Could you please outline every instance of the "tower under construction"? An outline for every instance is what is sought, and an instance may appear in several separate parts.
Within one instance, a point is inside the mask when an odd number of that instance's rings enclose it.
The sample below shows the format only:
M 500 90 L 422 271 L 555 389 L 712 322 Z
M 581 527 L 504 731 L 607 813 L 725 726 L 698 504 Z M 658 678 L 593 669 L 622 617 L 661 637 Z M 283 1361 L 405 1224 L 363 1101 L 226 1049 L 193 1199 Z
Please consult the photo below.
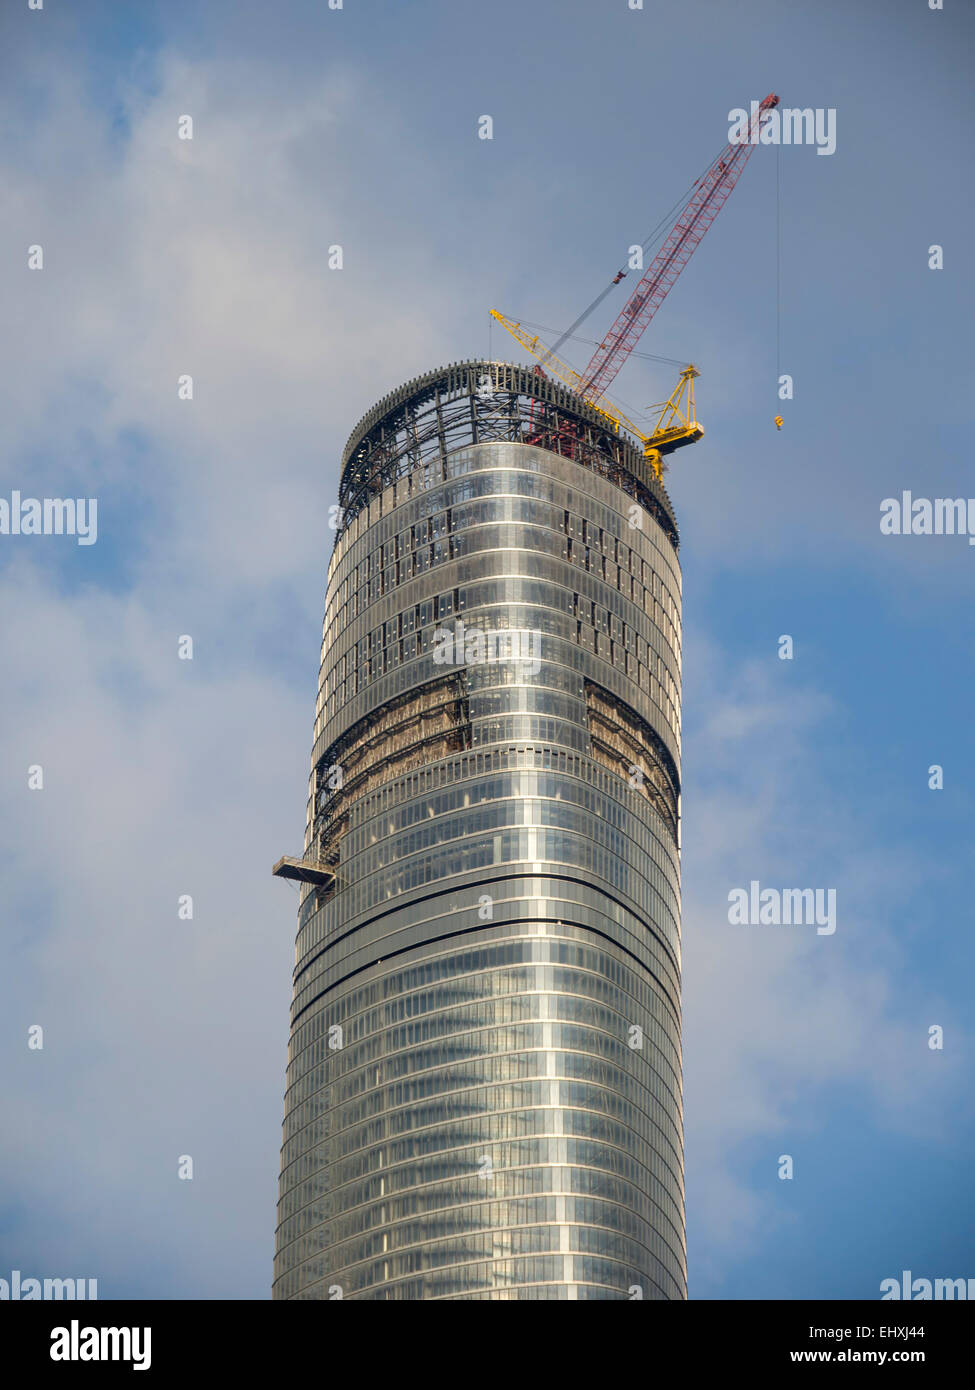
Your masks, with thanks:
M 329 566 L 304 853 L 280 861 L 275 872 L 301 884 L 276 1241 L 274 1297 L 284 1299 L 680 1299 L 686 1297 L 681 1079 L 679 886 L 681 589 L 676 518 L 657 469 L 596 405 L 536 369 L 478 360 L 431 371 L 385 396 L 354 429 L 343 456 L 334 549 Z

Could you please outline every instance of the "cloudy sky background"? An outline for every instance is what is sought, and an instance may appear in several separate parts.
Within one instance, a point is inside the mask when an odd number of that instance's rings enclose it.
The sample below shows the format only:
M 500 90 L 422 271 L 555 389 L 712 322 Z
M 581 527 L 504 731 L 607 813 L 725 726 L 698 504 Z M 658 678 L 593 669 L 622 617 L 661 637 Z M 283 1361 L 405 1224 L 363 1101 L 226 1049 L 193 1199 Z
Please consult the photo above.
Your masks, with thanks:
M 703 443 L 676 456 L 667 481 L 681 524 L 685 595 L 685 1092 L 690 1293 L 694 1297 L 875 1298 L 887 1276 L 975 1277 L 975 1222 L 968 1193 L 975 1124 L 972 1101 L 973 549 L 957 538 L 880 536 L 881 498 L 975 496 L 970 457 L 972 11 L 951 0 L 936 14 L 921 0 L 646 4 L 635 13 L 621 0 L 503 0 L 491 5 L 379 0 L 176 3 L 48 3 L 42 12 L 8 3 L 0 19 L 5 190 L 0 261 L 5 314 L 0 495 L 98 497 L 98 542 L 0 536 L 0 867 L 0 1273 L 97 1277 L 101 1297 L 269 1297 L 296 898 L 269 866 L 301 845 L 325 578 L 341 447 L 361 414 L 399 382 L 441 363 L 488 354 L 521 361 L 487 310 L 564 329 L 721 148 L 730 110 L 777 90 L 785 105 L 837 108 L 837 153 L 762 148 L 644 340 L 642 349 L 698 363 Z M 837 889 L 837 932 L 728 925 L 728 891 L 749 883 Z M 617 397 L 637 407 L 668 394 L 675 371 L 639 360 L 617 378 Z M 776 433 L 776 186 L 781 214 L 781 366 L 797 384 Z M 623 301 L 615 300 L 582 331 L 595 338 Z M 927 269 L 927 247 L 945 245 L 945 271 Z M 194 1181 L 177 1181 L 178 1155 L 194 1156 Z M 44 271 L 27 271 L 30 244 L 44 245 Z M 180 374 L 193 374 L 193 403 L 176 399 Z M 326 269 L 331 243 L 344 245 L 345 269 Z M 479 115 L 493 115 L 494 141 L 476 139 Z M 945 790 L 928 790 L 930 764 L 944 765 Z M 27 790 L 27 766 L 40 763 L 45 789 Z M 42 1053 L 25 1045 L 31 1024 L 46 1030 Z M 181 114 L 194 117 L 193 142 L 176 139 Z M 176 659 L 182 633 L 194 637 L 194 661 Z M 795 661 L 776 658 L 783 633 L 795 639 Z M 930 1025 L 944 1027 L 944 1051 L 928 1050 Z M 795 1161 L 793 1182 L 776 1177 L 782 1153 Z M 193 921 L 176 916 L 183 893 L 194 896 Z

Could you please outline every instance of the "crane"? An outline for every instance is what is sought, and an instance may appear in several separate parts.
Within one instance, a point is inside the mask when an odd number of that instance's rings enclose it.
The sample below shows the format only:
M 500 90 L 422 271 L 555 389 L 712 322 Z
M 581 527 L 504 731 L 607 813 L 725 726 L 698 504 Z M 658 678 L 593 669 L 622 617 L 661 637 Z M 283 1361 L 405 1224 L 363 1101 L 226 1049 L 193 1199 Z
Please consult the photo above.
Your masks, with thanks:
M 616 431 L 624 427 L 642 441 L 646 460 L 659 480 L 662 473 L 662 456 L 703 437 L 703 429 L 695 419 L 694 380 L 699 374 L 692 364 L 683 370 L 677 387 L 666 402 L 649 409 L 659 412 L 649 434 L 639 429 L 605 396 L 608 389 L 729 196 L 742 173 L 757 139 L 762 117 L 780 102 L 773 92 L 760 103 L 752 116 L 747 139 L 729 144 L 696 183 L 666 239 L 582 372 L 575 371 L 536 337 L 530 337 L 519 325 L 494 309 L 491 314 L 523 347 L 609 420 Z M 619 270 L 612 284 L 619 283 L 626 273 Z
M 662 475 L 662 455 L 684 444 L 695 442 L 703 436 L 703 429 L 695 420 L 694 379 L 700 374 L 692 363 L 681 372 L 678 385 L 667 401 L 648 408 L 649 413 L 656 412 L 656 421 L 650 433 L 645 433 L 611 400 L 586 388 L 582 376 L 542 343 L 537 335 L 531 336 L 517 323 L 494 309 L 491 314 L 528 352 L 605 417 L 617 433 L 623 427 L 643 442 L 645 459 L 659 481 Z

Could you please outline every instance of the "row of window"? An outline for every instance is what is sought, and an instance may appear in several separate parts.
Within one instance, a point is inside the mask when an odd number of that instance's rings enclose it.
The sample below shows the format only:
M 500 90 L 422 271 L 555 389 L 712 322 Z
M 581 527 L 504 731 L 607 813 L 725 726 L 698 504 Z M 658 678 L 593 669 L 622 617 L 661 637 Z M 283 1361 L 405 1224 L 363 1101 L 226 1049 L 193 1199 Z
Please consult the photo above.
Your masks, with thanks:
M 464 1119 L 458 1118 L 399 1136 L 389 1135 L 382 1117 L 333 1137 L 319 1137 L 303 1146 L 292 1140 L 282 1153 L 281 1176 L 282 1185 L 309 1171 L 309 1162 L 316 1171 L 328 1169 L 327 1183 L 330 1191 L 380 1163 L 392 1179 L 401 1166 L 421 1162 L 432 1156 L 458 1155 L 455 1174 L 484 1172 L 483 1153 L 490 1144 L 518 1144 L 529 1138 L 565 1135 L 601 1142 L 637 1156 L 656 1155 L 666 1166 L 681 1165 L 681 1140 L 667 1120 L 651 1125 L 642 1112 L 627 1106 L 622 1120 L 592 1109 L 555 1109 L 541 1105 L 519 1111 L 499 1111 Z
M 598 797 L 612 801 L 618 809 L 610 814 L 623 817 L 646 815 L 650 806 L 621 788 L 619 777 L 591 759 L 561 747 L 518 748 L 471 751 L 412 771 L 384 783 L 356 799 L 346 808 L 349 832 L 368 827 L 372 822 L 400 814 L 400 808 L 409 807 L 417 817 L 438 814 L 451 806 L 440 798 L 459 785 L 472 802 L 498 795 L 548 795 L 560 800 L 570 778 L 592 788 Z M 680 866 L 669 836 L 654 836 L 653 853 L 665 849 L 672 866 L 676 886 Z M 649 749 L 647 773 L 662 764 Z M 674 773 L 665 773 L 677 796 Z M 658 829 L 656 820 L 646 821 L 652 833 Z M 482 791 L 484 787 L 499 788 L 493 792 Z M 567 791 L 568 799 L 579 800 Z M 601 815 L 604 802 L 598 802 Z M 322 796 L 330 794 L 327 786 Z
M 438 1094 L 438 1076 L 421 1076 L 423 1065 L 387 1069 L 386 1061 L 404 1051 L 420 1060 L 433 1058 L 431 1070 L 485 1054 L 487 1046 L 501 1037 L 504 1052 L 513 1047 L 502 1030 L 520 1029 L 519 1037 L 537 1038 L 537 1023 L 579 1024 L 625 1041 L 631 1052 L 594 1067 L 591 1079 L 626 1092 L 630 1076 L 641 1086 L 648 1084 L 644 1063 L 657 1073 L 670 1098 L 680 1110 L 680 1073 L 667 1030 L 655 1023 L 654 1016 L 641 1014 L 639 1020 L 580 995 L 548 995 L 533 992 L 474 1003 L 451 1001 L 436 1012 L 379 1033 L 364 1033 L 350 1023 L 334 1024 L 331 1009 L 327 1009 L 328 1035 L 305 1057 L 305 1067 L 328 1061 L 327 1081 L 333 1106 L 346 1106 L 367 1097 L 362 1115 L 408 1105 L 423 1095 Z M 450 1079 L 441 1079 L 440 1090 L 474 1085 L 467 1072 L 459 1072 Z M 527 968 L 523 973 L 523 987 L 542 990 L 539 982 Z M 576 1063 L 569 1057 L 560 1076 L 573 1076 Z M 606 1041 L 603 1048 L 582 1046 L 588 1056 L 605 1055 Z M 571 1034 L 561 1030 L 562 1048 L 568 1047 Z M 356 1119 L 356 1111 L 349 1111 L 349 1123 Z M 535 1040 L 528 1047 L 541 1047 Z
M 382 1231 L 322 1247 L 307 1241 L 291 1252 L 294 1265 L 301 1264 L 304 1277 L 313 1283 L 330 1271 L 329 1278 L 350 1280 L 353 1288 L 360 1287 L 359 1270 L 378 1259 L 397 1273 L 436 1270 L 489 1258 L 496 1262 L 514 1256 L 550 1251 L 606 1254 L 642 1265 L 648 1253 L 659 1276 L 661 1268 L 676 1287 L 683 1275 L 683 1259 L 651 1226 L 641 1225 L 624 1231 L 619 1224 L 608 1226 L 548 1224 L 461 1231 L 435 1239 L 420 1240 L 401 1246 L 390 1243 L 388 1233 Z M 288 1267 L 282 1257 L 279 1276 L 285 1276 Z
M 456 511 L 450 508 L 430 519 L 412 526 L 389 542 L 375 545 L 353 569 L 332 587 L 327 597 L 322 636 L 326 644 L 379 598 L 442 563 L 482 551 L 540 550 L 570 561 L 597 576 L 650 612 L 649 602 L 655 603 L 675 630 L 679 628 L 679 604 L 658 571 L 630 547 L 587 519 L 564 510 L 561 529 L 542 525 L 524 508 L 501 520 L 497 503 Z M 555 521 L 554 507 L 544 521 Z
M 517 1259 L 493 1258 L 493 1248 L 482 1264 L 463 1263 L 452 1271 L 431 1266 L 429 1274 L 412 1286 L 410 1297 L 427 1299 L 476 1293 L 480 1289 L 502 1288 L 509 1290 L 524 1284 L 569 1280 L 583 1284 L 600 1284 L 620 1291 L 620 1297 L 632 1297 L 633 1287 L 639 1287 L 643 1298 L 679 1300 L 686 1296 L 681 1282 L 651 1254 L 633 1247 L 627 1259 L 615 1259 L 610 1255 L 538 1255 Z M 393 1255 L 343 1273 L 349 1286 L 348 1292 L 339 1282 L 343 1297 L 382 1287 L 383 1296 L 395 1295 L 395 1280 L 406 1280 L 419 1263 L 404 1256 Z M 275 1286 L 275 1298 L 291 1298 L 301 1291 L 305 1297 L 326 1298 L 339 1275 L 326 1273 L 326 1261 L 322 1258 L 282 1275 Z M 618 1241 L 610 1242 L 615 1250 Z
M 476 808 L 492 803 L 508 803 L 516 819 L 507 819 L 506 824 L 561 825 L 565 828 L 575 828 L 579 822 L 556 819 L 554 808 L 540 809 L 541 801 L 578 807 L 598 825 L 608 825 L 636 842 L 642 852 L 651 855 L 658 849 L 659 836 L 653 833 L 644 817 L 635 814 L 633 805 L 603 793 L 579 780 L 559 777 L 556 773 L 513 773 L 453 786 L 425 799 L 401 803 L 397 809 L 350 827 L 340 841 L 341 863 L 345 863 L 368 848 L 382 841 L 387 843 L 413 827 L 428 827 L 428 823 L 461 811 L 469 818 Z M 650 776 L 650 768 L 642 767 L 641 775 Z M 471 829 L 478 828 L 473 820 L 467 819 Z M 413 850 L 401 850 L 396 858 Z
M 404 1111 L 387 1126 L 384 1116 L 331 1135 L 308 1128 L 286 1144 L 282 1156 L 282 1183 L 290 1183 L 302 1170 L 303 1157 L 313 1154 L 315 1171 L 328 1167 L 327 1191 L 335 1190 L 361 1171 L 360 1160 L 368 1150 L 387 1169 L 437 1153 L 463 1149 L 468 1154 L 488 1143 L 520 1140 L 528 1136 L 568 1134 L 606 1142 L 638 1154 L 645 1148 L 670 1168 L 681 1165 L 682 1140 L 678 1128 L 668 1119 L 673 1097 L 655 1107 L 653 1123 L 643 1110 L 613 1092 L 589 1088 L 582 1081 L 573 1088 L 587 1104 L 576 1108 L 553 1109 L 548 1103 L 550 1094 L 569 1089 L 569 1083 L 537 1079 L 533 1084 L 537 1096 L 521 1109 L 495 1109 L 464 1118 L 465 1095 L 457 1100 L 458 1116 L 448 1118 L 433 1100 L 420 1108 L 424 1116 L 444 1115 L 405 1134 L 400 1134 L 411 1112 Z M 504 1086 L 495 1097 L 489 1088 L 479 1094 L 501 1107 L 509 1089 Z M 477 1163 L 467 1171 L 475 1174 L 481 1170 Z M 674 1198 L 672 1218 L 678 1220 Z M 379 1165 L 371 1162 L 366 1171 Z
M 632 596 L 612 587 L 594 574 L 573 568 L 553 547 L 551 533 L 523 528 L 485 528 L 472 534 L 470 555 L 455 562 L 436 595 L 429 592 L 431 586 L 414 585 L 411 603 L 405 591 L 373 599 L 366 615 L 327 628 L 323 634 L 321 680 L 329 674 L 337 657 L 367 641 L 361 652 L 363 659 L 403 635 L 449 617 L 472 613 L 475 608 L 528 601 L 578 619 L 589 611 L 595 624 L 597 608 L 607 612 L 599 627 L 622 641 L 624 625 L 666 660 L 680 666 L 680 615 L 668 613 L 649 589 L 634 582 Z M 506 625 L 503 613 L 497 615 L 502 625 Z
M 318 763 L 341 736 L 359 722 L 404 696 L 412 698 L 423 684 L 454 675 L 467 692 L 503 684 L 510 661 L 492 659 L 506 655 L 513 632 L 519 633 L 521 657 L 514 667 L 524 679 L 521 690 L 555 687 L 572 692 L 576 699 L 576 709 L 570 717 L 574 723 L 586 726 L 585 707 L 581 702 L 586 679 L 600 686 L 657 732 L 677 760 L 679 744 L 679 707 L 668 702 L 672 718 L 666 719 L 662 705 L 649 698 L 650 676 L 626 676 L 618 659 L 615 666 L 576 641 L 576 625 L 549 608 L 500 601 L 488 618 L 506 613 L 510 627 L 491 639 L 500 650 L 493 652 L 485 637 L 485 660 L 459 666 L 450 662 L 450 652 L 431 639 L 429 648 L 413 661 L 395 665 L 352 695 L 346 686 L 346 702 L 340 709 L 333 696 L 327 709 L 319 702 L 312 761 Z M 554 741 L 572 747 L 588 747 L 588 733 L 579 742 L 566 727 Z M 539 727 L 509 735 L 513 742 L 546 737 Z M 533 700 L 525 709 L 545 709 L 542 700 Z M 661 683 L 656 682 L 662 699 L 666 696 Z M 491 620 L 482 625 L 493 632 Z
M 358 1242 L 361 1260 L 386 1251 L 478 1233 L 494 1232 L 500 1234 L 514 1229 L 553 1223 L 583 1225 L 621 1233 L 649 1246 L 654 1227 L 640 1214 L 623 1206 L 594 1197 L 550 1195 L 519 1199 L 481 1202 L 443 1208 L 420 1218 L 393 1220 L 375 1208 L 366 1222 L 361 1211 L 331 1219 L 323 1213 L 320 1203 L 313 1213 L 316 1219 L 306 1231 L 299 1230 L 300 1220 L 294 1219 L 278 1230 L 278 1250 L 281 1255 L 289 1245 L 287 1268 L 331 1246 L 335 1255 L 345 1242 Z M 682 1245 L 679 1234 L 675 1232 L 678 1256 Z
M 681 1132 L 680 1083 L 645 1036 L 640 1047 L 619 1051 L 614 1033 L 599 1034 L 587 1020 L 590 1037 L 572 1019 L 573 1009 L 562 1007 L 558 1028 L 547 1028 L 548 1020 L 527 1023 L 518 1019 L 497 1026 L 485 1025 L 466 1034 L 453 1033 L 451 1043 L 428 1047 L 419 1042 L 409 1049 L 420 1063 L 419 1069 L 388 1067 L 389 1051 L 376 1066 L 363 1059 L 367 1046 L 332 1049 L 325 1059 L 329 1108 L 316 1107 L 314 1112 L 289 1110 L 284 1133 L 289 1160 L 328 1137 L 339 1142 L 336 1155 L 363 1147 L 362 1133 L 376 1124 L 381 1138 L 452 1123 L 462 1116 L 490 1117 L 505 1112 L 515 1113 L 530 1106 L 573 1105 L 615 1114 L 640 1110 L 645 1124 L 662 1122 Z M 493 1081 L 481 1062 L 515 1055 L 504 1049 L 531 1049 L 543 1056 L 526 1055 L 518 1062 L 519 1080 Z M 471 1039 L 469 1047 L 456 1045 L 460 1036 Z M 501 1070 L 513 1070 L 508 1061 Z
M 650 915 L 655 925 L 662 927 L 676 952 L 680 905 L 674 885 L 652 857 L 653 842 L 640 819 L 618 815 L 619 826 L 610 821 L 612 803 L 607 802 L 607 819 L 600 818 L 597 806 L 574 805 L 571 801 L 515 797 L 459 810 L 454 814 L 427 819 L 397 834 L 389 834 L 368 844 L 341 844 L 342 855 L 338 869 L 337 895 L 367 875 L 375 880 L 375 902 L 381 901 L 385 890 L 391 890 L 402 864 L 439 847 L 476 842 L 478 835 L 486 845 L 489 831 L 498 842 L 518 827 L 523 835 L 535 835 L 539 845 L 545 843 L 558 853 L 542 854 L 542 858 L 579 867 L 579 850 L 582 845 L 605 852 L 599 856 L 605 867 L 612 858 L 637 874 L 652 891 L 655 908 Z M 590 789 L 579 788 L 580 801 Z M 669 920 L 661 921 L 661 905 Z
M 356 721 L 345 711 L 357 697 L 366 695 L 381 679 L 388 679 L 390 688 L 407 690 L 423 683 L 429 669 L 438 674 L 450 669 L 463 670 L 470 690 L 480 686 L 522 685 L 541 689 L 559 687 L 580 695 L 578 675 L 599 674 L 604 663 L 638 686 L 679 740 L 680 720 L 680 693 L 675 681 L 659 657 L 653 658 L 659 670 L 659 675 L 620 643 L 581 619 L 575 621 L 570 633 L 554 634 L 544 629 L 563 626 L 555 614 L 541 610 L 506 609 L 510 625 L 506 631 L 517 633 L 521 656 L 452 666 L 442 659 L 446 651 L 434 625 L 392 642 L 360 662 L 352 654 L 340 659 L 347 674 L 328 677 L 316 726 L 316 737 L 320 737 L 327 726 Z M 600 661 L 596 670 L 587 657 Z
M 326 647 L 319 696 L 325 702 L 349 680 L 348 698 L 367 684 L 394 665 L 436 648 L 436 633 L 446 625 L 452 637 L 456 632 L 459 650 L 450 649 L 451 662 L 461 666 L 478 660 L 472 635 L 480 630 L 500 633 L 525 630 L 567 636 L 575 629 L 577 642 L 583 627 L 592 628 L 596 646 L 586 637 L 588 647 L 615 663 L 614 647 L 636 659 L 632 671 L 627 661 L 624 669 L 636 679 L 636 664 L 647 666 L 675 697 L 678 683 L 669 669 L 677 648 L 643 638 L 640 629 L 594 599 L 571 590 L 509 575 L 500 586 L 497 580 L 464 590 L 453 589 L 402 609 L 351 643 L 344 641 Z M 447 622 L 475 609 L 479 610 L 472 623 Z M 525 613 L 528 625 L 515 619 L 512 604 Z M 530 605 L 538 605 L 539 611 L 532 614 Z M 559 622 L 560 613 L 571 621 Z M 499 636 L 502 653 L 507 649 Z
M 611 1008 L 594 1019 L 592 1001 L 575 996 L 510 995 L 477 1005 L 449 1002 L 443 1011 L 403 1028 L 356 1035 L 355 1019 L 339 1025 L 333 1020 L 346 1014 L 343 996 L 329 998 L 316 1012 L 317 1029 L 303 1029 L 302 1048 L 293 1047 L 288 1073 L 286 1138 L 323 1112 L 322 1094 L 327 1087 L 331 1105 L 344 1108 L 351 1124 L 359 1113 L 352 1102 L 362 1102 L 362 1115 L 376 1113 L 448 1090 L 544 1075 L 548 1065 L 556 1079 L 582 1074 L 601 1084 L 627 1093 L 630 1077 L 636 1087 L 648 1085 L 652 1073 L 660 1079 L 660 1098 L 681 1116 L 680 1059 L 672 1014 L 650 990 L 652 1008 L 626 1017 Z M 562 1048 L 579 1047 L 553 1062 L 537 1056 L 539 1028 L 526 1026 L 551 1014 L 561 1027 L 542 1031 L 544 1039 L 559 1037 Z M 532 967 L 508 968 L 506 983 L 525 991 L 542 987 Z M 602 1028 L 607 1036 L 591 1041 L 560 1025 L 572 1023 Z M 480 1065 L 496 1041 L 504 1061 L 487 1067 Z M 411 1060 L 403 1062 L 395 1050 L 396 1038 Z M 515 1059 L 514 1050 L 518 1046 L 535 1050 Z M 463 1049 L 455 1046 L 458 1035 L 470 1040 Z M 448 1076 L 441 1075 L 445 1065 L 460 1068 Z M 623 1037 L 630 1054 L 614 1046 Z M 544 1042 L 545 1057 L 555 1043 Z
M 418 990 L 458 987 L 453 982 L 463 976 L 465 990 L 504 994 L 520 989 L 519 976 L 507 972 L 524 963 L 572 964 L 591 970 L 637 1000 L 640 1012 L 653 1012 L 657 996 L 644 970 L 618 946 L 602 940 L 598 949 L 586 929 L 560 922 L 558 938 L 525 941 L 526 923 L 515 922 L 490 928 L 491 941 L 478 944 L 449 943 L 434 955 L 432 946 L 424 958 L 403 964 L 358 986 L 338 1004 L 330 1004 L 338 1023 L 366 1007 L 402 1007 L 401 1000 Z M 503 924 L 505 915 L 526 904 L 526 897 L 550 907 L 565 904 L 566 916 L 579 911 L 603 932 L 620 932 L 642 942 L 650 939 L 645 922 L 596 886 L 577 878 L 523 877 L 516 875 L 483 882 L 494 902 L 493 917 Z M 304 971 L 343 953 L 323 946 L 340 928 L 349 928 L 355 920 L 337 912 L 334 898 L 310 918 L 298 939 L 296 983 Z M 393 933 L 402 941 L 404 925 L 411 922 L 429 938 L 435 936 L 438 917 L 453 917 L 455 899 L 449 890 L 384 917 L 377 927 L 386 935 Z M 294 1057 L 323 1034 L 324 1020 L 318 1012 L 293 1027 L 289 1056 Z M 676 1038 L 680 1028 L 673 1012 L 668 1016 Z M 673 956 L 673 969 L 679 970 L 679 952 Z
M 493 1218 L 499 1208 L 507 1208 L 513 1225 L 549 1220 L 554 1209 L 558 1219 L 592 1220 L 589 1211 L 615 1211 L 647 1225 L 659 1226 L 664 1211 L 675 1234 L 674 1249 L 683 1252 L 683 1209 L 656 1179 L 652 1180 L 652 1196 L 622 1178 L 596 1169 L 545 1167 L 503 1168 L 492 1176 L 492 1201 L 486 1203 L 482 1180 L 474 1175 L 466 1181 L 433 1184 L 386 1194 L 380 1171 L 375 1171 L 365 1183 L 353 1184 L 335 1194 L 325 1192 L 319 1174 L 300 1189 L 307 1203 L 295 1209 L 296 1188 L 290 1190 L 280 1205 L 277 1244 L 279 1251 L 330 1221 L 338 1239 L 348 1239 L 352 1234 L 414 1221 L 435 1223 L 438 1215 L 449 1213 L 461 1222 L 467 1212 L 476 1227 L 479 1212 L 487 1212 Z M 609 1215 L 593 1224 L 614 1224 Z
M 420 1185 L 387 1184 L 385 1171 L 376 1165 L 368 1175 L 329 1192 L 325 1172 L 317 1171 L 299 1184 L 283 1189 L 278 1206 L 278 1249 L 288 1255 L 286 1247 L 324 1221 L 343 1220 L 365 1232 L 374 1226 L 449 1209 L 463 1210 L 485 1200 L 484 1180 L 472 1172 Z M 661 1215 L 667 1212 L 667 1223 L 661 1229 L 673 1231 L 673 1250 L 683 1257 L 683 1191 L 667 1170 L 656 1174 L 657 1160 L 652 1167 L 638 1167 L 636 1178 L 592 1166 L 542 1164 L 534 1166 L 493 1166 L 490 1196 L 499 1200 L 543 1194 L 583 1194 L 591 1198 L 600 1198 L 639 1216 L 649 1225 L 661 1227 Z
M 619 850 L 592 841 L 589 829 L 527 828 L 500 828 L 480 836 L 472 831 L 437 848 L 432 839 L 407 858 L 387 864 L 384 847 L 377 846 L 357 857 L 351 881 L 339 884 L 332 900 L 340 920 L 347 921 L 364 912 L 387 904 L 400 895 L 427 886 L 443 879 L 511 864 L 533 863 L 565 865 L 588 877 L 599 879 L 634 903 L 637 911 L 659 931 L 675 957 L 679 961 L 679 908 L 669 885 L 646 857 L 639 865 L 628 863 Z
M 355 1077 L 355 1068 L 370 1065 L 388 1055 L 458 1033 L 525 1022 L 547 1016 L 581 1022 L 623 1035 L 632 1047 L 634 1022 L 641 1029 L 639 1052 L 645 1048 L 653 1066 L 659 1061 L 680 1109 L 680 1056 L 676 1038 L 676 1020 L 659 995 L 657 981 L 627 978 L 623 987 L 617 982 L 621 969 L 604 978 L 591 972 L 536 962 L 484 969 L 449 979 L 435 987 L 370 1005 L 371 991 L 361 986 L 332 994 L 291 1040 L 292 1082 L 341 1050 L 343 1058 L 342 1070 L 329 1069 L 331 1103 L 341 1106 L 357 1094 L 375 1095 L 374 1077 Z M 289 1092 L 285 1138 L 297 1128 L 322 1111 L 322 1104 L 314 1096 L 303 1105 Z M 608 1085 L 618 1085 L 619 1077 L 611 1064 L 595 1068 L 591 1076 Z M 376 1105 L 402 1104 L 395 1084 L 385 1089 Z M 317 1090 L 326 1085 L 325 1073 L 319 1070 Z M 572 1069 L 573 1059 L 566 1059 L 565 1068 Z
M 668 674 L 676 690 L 680 677 L 679 632 L 650 598 L 646 600 L 648 612 L 588 575 L 571 572 L 563 561 L 543 553 L 523 552 L 514 575 L 503 551 L 490 551 L 454 566 L 453 587 L 408 603 L 394 595 L 373 605 L 369 623 L 360 619 L 323 644 L 316 731 L 320 727 L 323 703 L 338 682 L 363 671 L 371 660 L 373 677 L 381 673 L 374 664 L 382 654 L 413 634 L 442 628 L 465 639 L 475 630 L 500 633 L 517 629 L 574 637 L 578 621 L 617 644 L 663 680 Z M 460 665 L 477 659 L 476 652 L 468 653 L 471 643 L 465 640 L 452 655 Z M 422 643 L 410 652 L 423 650 L 430 643 Z
M 540 548 L 518 553 L 512 548 L 526 540 L 520 532 L 505 547 L 503 534 L 495 538 L 497 543 L 452 567 L 452 587 L 412 603 L 395 602 L 396 595 L 375 598 L 361 608 L 371 621 L 348 608 L 337 625 L 325 631 L 322 644 L 322 683 L 328 680 L 339 656 L 352 655 L 357 665 L 417 630 L 471 613 L 477 608 L 501 602 L 537 602 L 591 623 L 635 653 L 647 664 L 646 648 L 649 643 L 664 659 L 680 661 L 680 615 L 670 612 L 637 581 L 612 587 L 585 563 L 583 573 L 576 575 L 566 567 L 573 557 L 569 552 L 560 556 Z M 481 594 L 472 586 L 478 578 L 496 581 Z M 503 598 L 497 587 L 497 580 L 507 580 Z M 499 627 L 513 626 L 501 613 Z M 585 573 L 595 578 L 581 584 Z
M 379 543 L 388 544 L 410 526 L 472 500 L 488 497 L 529 498 L 552 505 L 556 513 L 539 511 L 542 523 L 560 529 L 559 514 L 567 510 L 586 517 L 588 521 L 631 547 L 651 550 L 660 555 L 660 568 L 677 575 L 676 547 L 660 526 L 642 507 L 635 509 L 631 498 L 614 486 L 544 450 L 495 443 L 459 449 L 445 459 L 442 478 L 431 479 L 429 487 L 417 491 L 414 478 L 406 478 L 387 488 L 338 536 L 328 567 L 329 580 L 357 563 Z
M 534 1078 L 482 1085 L 466 1060 L 458 1064 L 450 1049 L 444 1049 L 444 1069 L 410 1074 L 406 1079 L 389 1081 L 383 1068 L 363 1064 L 361 1046 L 356 1059 L 339 1074 L 333 1057 L 328 1057 L 327 1080 L 313 1104 L 289 1109 L 283 1131 L 285 1146 L 296 1143 L 291 1156 L 327 1137 L 337 1137 L 381 1118 L 388 1123 L 389 1136 L 430 1126 L 446 1124 L 461 1116 L 523 1111 L 534 1105 L 574 1106 L 620 1113 L 622 1107 L 638 1107 L 649 1116 L 657 1113 L 657 1105 L 676 1117 L 675 1128 L 680 1129 L 681 1106 L 679 1081 L 645 1036 L 622 1065 L 587 1045 L 582 1053 L 556 1052 L 553 1077 L 551 1063 L 535 1067 Z M 517 1015 L 509 1019 L 493 1017 L 471 1030 L 480 1041 L 504 1040 L 501 1028 L 514 1027 L 525 1020 Z M 420 1047 L 426 1039 L 418 1027 L 402 1031 L 422 1034 L 401 1047 Z M 394 1041 L 386 1035 L 387 1053 Z

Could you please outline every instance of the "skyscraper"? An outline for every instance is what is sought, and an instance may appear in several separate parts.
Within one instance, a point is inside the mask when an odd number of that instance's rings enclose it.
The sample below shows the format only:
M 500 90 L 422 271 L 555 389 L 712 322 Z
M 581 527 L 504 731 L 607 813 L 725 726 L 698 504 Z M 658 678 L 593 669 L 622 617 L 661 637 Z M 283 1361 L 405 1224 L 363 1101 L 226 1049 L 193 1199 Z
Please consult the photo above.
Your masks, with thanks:
M 301 883 L 276 1242 L 274 1298 L 679 1299 L 686 1296 L 680 1031 L 680 575 L 674 510 L 640 452 L 586 402 L 539 372 L 501 363 L 468 362 L 426 373 L 383 398 L 354 429 L 343 456 L 335 544 L 329 569 L 304 856 L 281 860 L 274 871 Z

